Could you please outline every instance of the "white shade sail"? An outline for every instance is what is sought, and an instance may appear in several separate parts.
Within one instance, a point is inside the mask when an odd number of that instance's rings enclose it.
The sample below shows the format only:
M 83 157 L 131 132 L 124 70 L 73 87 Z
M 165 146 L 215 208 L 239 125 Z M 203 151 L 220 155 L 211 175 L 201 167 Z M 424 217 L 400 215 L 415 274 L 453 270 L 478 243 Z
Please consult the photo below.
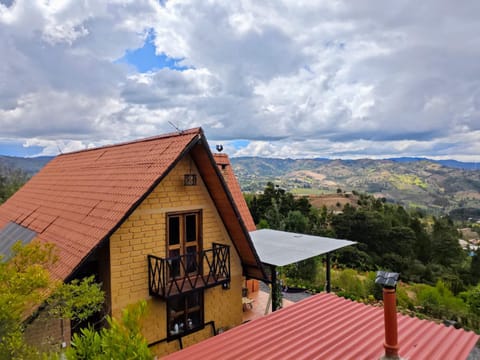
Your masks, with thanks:
M 319 255 L 325 254 L 341 248 L 355 244 L 353 241 L 301 234 L 268 229 L 261 229 L 249 233 L 261 262 L 267 264 L 277 266 L 283 266 L 294 263 Z

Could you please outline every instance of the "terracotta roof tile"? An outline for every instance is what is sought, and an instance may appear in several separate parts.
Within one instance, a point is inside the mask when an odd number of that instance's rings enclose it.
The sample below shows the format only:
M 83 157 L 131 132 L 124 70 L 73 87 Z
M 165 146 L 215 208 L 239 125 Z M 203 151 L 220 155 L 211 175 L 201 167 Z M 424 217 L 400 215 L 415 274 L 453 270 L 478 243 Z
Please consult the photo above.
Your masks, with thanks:
M 60 259 L 54 269 L 54 275 L 64 280 L 102 239 L 106 237 L 136 203 L 165 173 L 192 141 L 201 137 L 201 129 L 193 129 L 180 133 L 175 133 L 128 143 L 60 155 L 49 163 L 14 195 L 0 207 L 0 228 L 13 221 L 39 233 L 39 240 L 55 243 L 59 251 Z
M 308 298 L 288 307 L 232 329 L 224 333 L 172 354 L 164 358 L 169 360 L 178 359 L 247 359 L 252 360 L 281 359 L 379 359 L 384 353 L 384 332 L 383 309 L 347 300 L 332 294 L 323 293 Z M 424 320 L 398 314 L 398 337 L 401 357 L 407 359 L 466 359 L 480 337 L 474 333 Z
M 246 227 L 249 232 L 256 230 L 256 226 L 249 210 L 246 202 L 244 198 L 239 184 L 237 179 L 234 174 L 228 155 L 216 153 L 214 154 L 214 158 L 227 183 L 228 187 L 240 213 L 242 219 Z

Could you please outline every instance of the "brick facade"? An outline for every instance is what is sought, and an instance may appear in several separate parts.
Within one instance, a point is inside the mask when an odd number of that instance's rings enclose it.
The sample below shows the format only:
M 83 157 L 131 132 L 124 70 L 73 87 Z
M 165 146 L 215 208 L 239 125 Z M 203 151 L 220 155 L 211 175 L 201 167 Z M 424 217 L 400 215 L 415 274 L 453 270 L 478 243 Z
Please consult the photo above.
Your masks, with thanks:
M 235 249 L 205 185 L 199 176 L 197 186 L 183 186 L 183 175 L 191 170 L 198 173 L 188 156 L 177 164 L 174 168 L 146 198 L 110 238 L 110 280 L 112 316 L 120 316 L 122 308 L 146 298 L 148 305 L 148 314 L 144 322 L 143 332 L 149 343 L 163 339 L 167 336 L 166 313 L 166 301 L 150 297 L 148 290 L 148 270 L 147 255 L 151 254 L 160 257 L 166 257 L 166 218 L 168 213 L 198 210 L 202 210 L 202 221 L 203 249 L 211 249 L 213 242 L 230 245 L 231 267 L 231 281 L 230 288 L 225 290 L 220 286 L 204 290 L 204 322 L 214 321 L 217 328 L 234 326 L 240 324 L 242 320 L 241 290 L 242 286 L 242 268 L 240 258 Z M 212 335 L 212 330 L 209 326 L 204 329 L 184 337 L 182 341 L 185 346 L 198 342 Z M 153 349 L 156 355 L 163 355 L 180 349 L 177 341 L 159 343 Z
M 68 345 L 70 342 L 70 333 L 71 335 L 70 320 L 51 319 L 45 311 L 40 311 L 35 319 L 30 323 L 26 325 L 24 335 L 26 343 L 34 346 L 43 351 L 58 351 L 64 341 Z

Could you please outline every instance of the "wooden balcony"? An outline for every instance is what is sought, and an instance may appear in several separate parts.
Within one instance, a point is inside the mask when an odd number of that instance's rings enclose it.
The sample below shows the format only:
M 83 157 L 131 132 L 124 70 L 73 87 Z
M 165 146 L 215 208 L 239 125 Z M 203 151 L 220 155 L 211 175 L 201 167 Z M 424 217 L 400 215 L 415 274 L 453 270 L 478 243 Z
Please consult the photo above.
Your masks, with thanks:
M 162 258 L 152 255 L 148 255 L 148 269 L 149 292 L 151 296 L 159 297 L 163 299 L 197 290 L 222 285 L 227 287 L 230 280 L 230 253 L 228 245 L 216 244 L 214 243 L 212 248 L 201 252 L 186 254 L 181 256 L 169 258 Z

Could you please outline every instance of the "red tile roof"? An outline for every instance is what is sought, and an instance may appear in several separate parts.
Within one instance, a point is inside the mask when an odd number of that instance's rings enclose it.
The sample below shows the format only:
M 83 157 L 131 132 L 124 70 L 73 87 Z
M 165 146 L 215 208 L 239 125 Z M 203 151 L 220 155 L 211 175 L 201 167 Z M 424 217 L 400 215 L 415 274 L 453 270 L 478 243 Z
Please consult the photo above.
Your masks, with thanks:
M 230 191 L 240 213 L 242 219 L 246 227 L 249 232 L 256 230 L 256 226 L 250 212 L 247 204 L 243 196 L 240 186 L 236 177 L 234 174 L 228 155 L 224 154 L 215 153 L 214 158 L 226 181 Z
M 11 221 L 37 232 L 40 240 L 55 244 L 59 253 L 59 259 L 53 270 L 53 274 L 60 279 L 66 279 L 101 241 L 109 236 L 150 192 L 185 153 L 194 149 L 198 154 L 209 153 L 208 145 L 204 140 L 203 131 L 198 128 L 137 141 L 60 155 L 50 162 L 24 186 L 0 207 L 0 229 Z M 252 266 L 259 266 L 259 260 L 247 234 L 234 241 L 245 242 L 236 247 L 242 249 L 241 257 L 244 256 Z M 201 166 L 215 169 L 215 163 L 211 160 L 202 162 Z M 235 204 L 225 201 L 220 206 L 226 211 Z M 236 218 L 225 220 L 227 226 L 232 226 Z M 220 193 L 222 188 L 217 186 L 210 194 Z M 216 171 L 210 171 L 213 178 L 218 176 Z M 237 233 L 243 233 L 239 226 Z M 212 159 L 211 155 L 201 156 Z
M 167 356 L 168 360 L 181 359 L 241 359 L 258 360 L 275 359 L 378 359 L 384 355 L 384 332 L 383 309 L 344 299 L 333 294 L 321 293 L 263 317 L 236 327 L 224 333 Z M 401 357 L 409 360 L 420 359 L 466 359 L 480 337 L 474 333 L 432 322 L 398 314 L 398 327 L 399 353 Z

